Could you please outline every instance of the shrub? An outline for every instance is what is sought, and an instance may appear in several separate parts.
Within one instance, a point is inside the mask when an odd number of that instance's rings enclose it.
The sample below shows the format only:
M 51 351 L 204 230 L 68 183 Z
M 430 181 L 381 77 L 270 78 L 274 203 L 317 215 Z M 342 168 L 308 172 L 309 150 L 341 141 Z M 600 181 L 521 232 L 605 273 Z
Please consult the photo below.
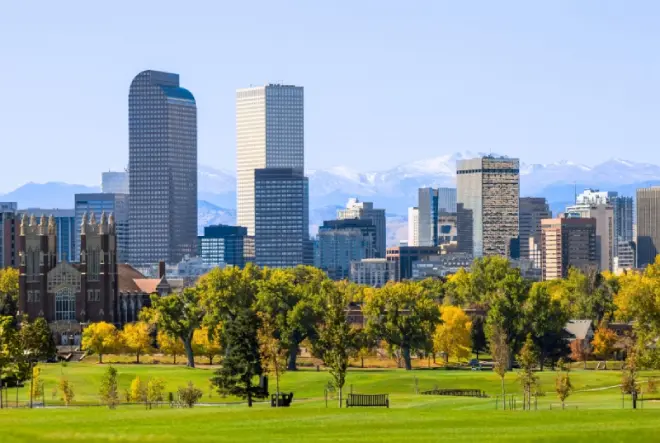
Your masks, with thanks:
M 185 387 L 181 387 L 178 389 L 179 401 L 182 406 L 191 408 L 200 400 L 203 395 L 202 391 L 194 386 L 192 382 L 188 382 L 188 385 Z

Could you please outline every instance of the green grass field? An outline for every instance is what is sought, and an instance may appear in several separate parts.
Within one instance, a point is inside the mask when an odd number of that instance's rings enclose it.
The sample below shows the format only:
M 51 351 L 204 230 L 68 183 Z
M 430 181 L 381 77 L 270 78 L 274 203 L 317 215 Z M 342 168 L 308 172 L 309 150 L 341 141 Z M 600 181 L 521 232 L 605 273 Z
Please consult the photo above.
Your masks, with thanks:
M 238 399 L 220 397 L 216 392 L 209 397 L 211 368 L 187 369 L 181 366 L 118 364 L 121 391 L 127 388 L 136 374 L 145 379 L 157 376 L 167 381 L 167 390 L 172 391 L 190 381 L 205 392 L 202 402 L 209 404 L 191 409 L 175 409 L 165 406 L 150 410 L 138 405 L 122 406 L 113 411 L 97 406 L 99 381 L 106 366 L 85 362 L 66 365 L 41 365 L 47 405 L 59 405 L 61 401 L 52 398 L 52 390 L 63 373 L 73 384 L 76 397 L 74 407 L 0 410 L 0 442 L 39 441 L 376 441 L 586 441 L 592 442 L 629 441 L 655 441 L 660 423 L 660 401 L 646 395 L 640 410 L 632 411 L 627 398 L 623 410 L 619 388 L 620 372 L 573 370 L 571 376 L 576 392 L 567 400 L 567 410 L 561 410 L 554 389 L 555 374 L 548 371 L 539 374 L 546 395 L 539 398 L 537 411 L 495 411 L 495 397 L 500 391 L 499 378 L 492 372 L 449 370 L 349 370 L 346 390 L 362 393 L 390 393 L 391 408 L 364 408 L 338 409 L 336 399 L 330 399 L 327 409 L 323 391 L 329 379 L 327 372 L 308 369 L 284 374 L 281 383 L 282 390 L 295 392 L 292 408 L 271 409 L 266 403 L 258 403 L 251 409 Z M 485 399 L 415 395 L 416 385 L 420 391 L 435 388 L 471 388 L 484 390 L 493 397 Z M 514 372 L 506 376 L 507 393 L 521 392 Z M 27 402 L 29 389 L 18 389 L 19 402 Z M 9 400 L 14 401 L 16 390 L 9 389 Z M 643 373 L 642 381 L 652 373 Z

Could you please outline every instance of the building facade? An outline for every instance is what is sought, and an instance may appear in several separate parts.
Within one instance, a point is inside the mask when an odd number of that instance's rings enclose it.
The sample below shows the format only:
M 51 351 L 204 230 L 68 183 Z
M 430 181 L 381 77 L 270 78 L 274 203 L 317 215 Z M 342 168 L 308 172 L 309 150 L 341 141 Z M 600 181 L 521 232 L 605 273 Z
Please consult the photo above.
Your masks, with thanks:
M 255 169 L 280 168 L 292 169 L 304 175 L 304 91 L 302 87 L 276 84 L 269 84 L 264 86 L 236 90 L 237 185 L 237 225 L 247 227 L 249 236 L 254 236 L 256 232 Z
M 384 209 L 375 209 L 372 202 L 362 202 L 355 198 L 350 198 L 345 209 L 341 209 L 337 211 L 337 219 L 341 220 L 346 219 L 350 219 L 371 220 L 376 228 L 375 253 L 375 258 L 385 258 L 386 252 L 386 215 Z
M 313 250 L 309 238 L 308 181 L 301 170 L 288 168 L 269 168 L 254 170 L 255 244 L 255 261 L 257 265 L 278 268 L 294 267 L 303 264 L 313 264 Z
M 531 197 L 520 197 L 519 209 L 520 213 L 519 218 L 520 259 L 529 259 L 536 263 L 534 255 L 535 248 L 535 244 L 539 243 L 541 235 L 541 219 L 552 219 L 552 214 L 545 198 Z
M 198 238 L 198 255 L 203 260 L 204 264 L 218 266 L 236 266 L 240 268 L 244 267 L 246 263 L 246 249 L 247 228 L 239 226 L 217 225 L 204 227 L 204 235 Z
M 336 280 L 349 279 L 351 263 L 367 258 L 376 258 L 376 249 L 377 228 L 370 219 L 343 219 L 339 220 L 324 221 L 318 232 L 319 250 L 319 267 L 328 274 L 331 279 Z
M 438 246 L 438 197 L 438 189 L 432 188 L 420 188 L 418 191 L 418 232 L 417 237 L 419 246 Z
M 129 194 L 129 175 L 127 171 L 109 171 L 107 172 L 103 172 L 102 174 L 101 193 L 122 194 Z
M 613 271 L 614 267 L 615 247 L 616 241 L 615 234 L 613 206 L 608 203 L 581 203 L 566 208 L 566 217 L 571 218 L 593 218 L 596 222 L 596 232 L 597 256 L 599 263 L 599 269 L 602 271 Z
M 412 280 L 423 280 L 427 278 L 444 278 L 459 271 L 462 268 L 469 269 L 472 263 L 472 255 L 464 253 L 452 253 L 448 254 L 436 255 L 412 263 Z
M 129 225 L 129 197 L 125 194 L 95 193 L 90 193 L 86 194 L 76 194 L 74 199 L 75 229 L 75 245 L 74 249 L 75 255 L 68 259 L 74 262 L 80 262 L 80 255 L 81 229 L 83 216 L 93 214 L 97 216 L 104 212 L 108 214 L 112 213 L 115 220 L 115 229 L 117 237 L 117 259 L 119 263 L 125 263 L 129 261 L 130 249 L 132 245 L 129 239 L 130 234 Z
M 633 230 L 634 220 L 633 216 L 634 212 L 634 203 L 632 197 L 620 196 L 615 196 L 610 200 L 613 207 L 614 215 L 615 236 L 618 242 L 630 242 L 634 241 L 634 228 Z
M 438 213 L 455 213 L 457 210 L 457 192 L 456 188 L 441 187 L 437 189 L 438 197 Z
M 518 255 L 519 233 L 519 197 L 520 191 L 519 160 L 510 158 L 496 158 L 488 156 L 480 158 L 457 161 L 457 205 L 459 249 L 476 257 L 495 255 L 514 258 Z M 461 246 L 461 238 L 465 244 Z
M 618 253 L 614 260 L 614 273 L 619 274 L 625 271 L 637 268 L 637 254 L 635 241 L 619 241 L 617 249 Z
M 396 263 L 383 258 L 371 258 L 351 262 L 350 275 L 350 280 L 355 283 L 377 288 L 383 286 L 389 282 L 396 280 Z
M 442 254 L 442 247 L 406 246 L 399 246 L 395 247 L 387 248 L 387 260 L 395 263 L 396 281 L 409 280 L 413 277 L 412 268 L 413 270 L 413 263 L 423 260 L 430 260 L 431 258 Z
M 653 187 L 637 189 L 636 195 L 637 213 L 637 267 L 644 268 L 649 264 L 653 263 L 660 250 L 660 187 Z
M 417 207 L 409 207 L 408 210 L 408 231 L 407 246 L 419 246 L 419 240 L 418 236 L 419 230 L 419 211 Z
M 19 230 L 20 220 L 17 216 L 17 203 L 13 202 L 0 202 L 0 269 L 7 267 L 17 267 L 19 262 L 18 248 L 19 240 Z
M 457 243 L 458 239 L 457 226 L 457 217 L 456 213 L 452 213 L 440 212 L 438 218 L 438 246 L 443 245 L 447 245 Z
M 76 224 L 75 209 L 53 209 L 27 208 L 29 209 L 19 211 L 19 214 L 51 215 L 54 217 L 56 227 L 57 249 L 57 262 L 68 261 L 75 261 L 76 251 L 79 253 L 79 242 L 75 242 L 79 231 L 79 225 L 80 219 Z M 103 211 L 99 211 L 98 215 Z M 113 211 L 105 211 L 109 213 Z
M 572 267 L 585 271 L 589 269 L 598 267 L 596 235 L 596 220 L 591 218 L 556 218 L 542 220 L 542 237 L 541 241 L 542 251 L 542 275 L 544 280 L 550 280 L 564 278 L 568 275 L 568 270 Z
M 189 91 L 180 86 L 178 74 L 155 71 L 144 71 L 137 75 L 131 83 L 129 94 L 129 190 L 130 197 L 129 218 L 130 239 L 129 262 L 136 265 L 152 264 L 164 260 L 170 263 L 177 263 L 186 255 L 196 254 L 197 226 L 197 111 L 195 99 Z

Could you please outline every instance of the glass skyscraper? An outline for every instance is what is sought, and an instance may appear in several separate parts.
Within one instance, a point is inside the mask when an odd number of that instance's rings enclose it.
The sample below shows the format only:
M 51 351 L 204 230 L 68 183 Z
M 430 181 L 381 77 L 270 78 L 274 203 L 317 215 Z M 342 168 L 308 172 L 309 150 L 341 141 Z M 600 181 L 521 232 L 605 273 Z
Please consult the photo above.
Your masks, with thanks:
M 205 265 L 222 266 L 229 265 L 244 268 L 246 261 L 245 246 L 251 239 L 247 239 L 247 231 L 246 227 L 222 225 L 212 225 L 204 228 L 204 235 L 198 238 L 198 256 L 201 257 Z
M 304 87 L 274 84 L 263 86 L 236 90 L 237 146 L 237 225 L 247 227 L 249 236 L 255 235 L 255 170 L 269 168 L 290 168 L 304 175 Z
M 92 193 L 88 194 L 75 194 L 75 247 L 72 255 L 68 256 L 70 261 L 77 262 L 80 260 L 80 228 L 83 214 L 87 214 L 88 221 L 93 213 L 98 222 L 103 212 L 108 216 L 112 213 L 115 218 L 115 223 L 117 247 L 117 259 L 118 263 L 126 263 L 130 252 L 129 231 L 129 200 L 128 195 L 124 194 L 98 193 Z
M 196 251 L 197 231 L 197 112 L 195 99 L 188 90 L 180 87 L 178 74 L 155 71 L 143 71 L 133 79 L 129 94 L 129 189 L 130 197 L 129 220 L 131 245 L 129 253 L 129 262 L 134 265 L 148 265 L 164 260 L 169 263 L 178 263 L 187 254 L 194 255 Z

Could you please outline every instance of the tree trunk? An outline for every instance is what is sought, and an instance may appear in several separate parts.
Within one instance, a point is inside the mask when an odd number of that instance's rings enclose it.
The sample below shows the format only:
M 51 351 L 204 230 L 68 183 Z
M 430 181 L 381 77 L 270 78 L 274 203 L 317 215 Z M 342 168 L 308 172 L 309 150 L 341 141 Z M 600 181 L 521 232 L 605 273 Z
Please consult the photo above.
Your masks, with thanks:
M 410 349 L 408 346 L 404 346 L 400 349 L 402 350 L 402 354 L 404 361 L 406 371 L 407 370 L 411 370 L 412 369 L 411 360 Z
M 363 370 L 364 366 L 364 357 L 361 357 L 361 367 Z
M 631 398 L 632 396 L 632 408 L 635 409 L 636 409 L 637 403 L 637 394 L 636 390 L 633 390 L 632 393 Z
M 194 355 L 192 350 L 191 341 L 189 340 L 184 339 L 183 341 L 184 343 L 184 347 L 187 358 L 187 366 L 191 368 L 195 367 Z
M 477 350 L 476 353 L 476 358 L 478 362 L 479 359 L 479 350 Z
M 297 369 L 296 363 L 297 359 L 298 348 L 298 344 L 297 343 L 295 344 L 290 346 L 289 349 L 288 361 L 287 370 L 292 371 L 296 371 Z
M 501 386 L 503 402 L 503 409 L 506 410 L 506 395 L 504 381 L 504 377 L 501 377 Z
M 446 364 L 450 363 L 449 362 L 449 355 L 446 351 L 444 354 L 445 365 Z
M 342 408 L 342 397 L 343 387 L 341 386 L 339 386 L 339 408 Z
M 99 353 L 98 363 L 101 364 L 102 364 L 102 355 L 103 354 Z
M 173 364 L 176 365 L 176 355 L 178 354 L 174 353 L 173 356 Z
M 275 365 L 276 386 L 276 401 L 275 403 L 276 407 L 279 407 L 280 390 L 279 381 L 280 376 L 279 371 L 277 367 L 277 361 Z
M 209 357 L 209 365 L 212 365 L 213 363 L 213 357 L 211 354 Z
M 136 352 L 136 363 L 139 364 L 140 362 L 139 357 L 140 359 L 140 352 L 138 352 L 140 351 Z
M 252 408 L 252 397 L 251 386 L 251 382 L 248 380 L 246 384 L 247 392 L 248 407 Z

